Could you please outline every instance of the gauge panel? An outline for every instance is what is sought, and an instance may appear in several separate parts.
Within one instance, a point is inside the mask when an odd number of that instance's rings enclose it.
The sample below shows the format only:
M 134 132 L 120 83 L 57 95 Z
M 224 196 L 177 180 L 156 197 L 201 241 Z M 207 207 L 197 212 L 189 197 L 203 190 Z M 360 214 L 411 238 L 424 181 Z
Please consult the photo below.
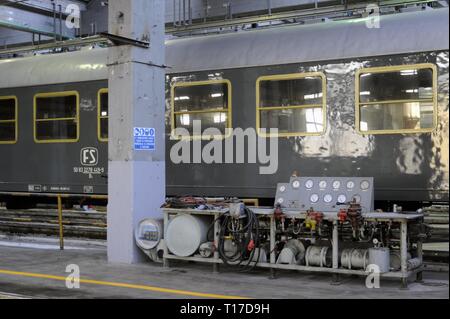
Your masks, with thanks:
M 326 212 L 337 212 L 342 208 L 346 207 L 346 204 L 354 200 L 359 203 L 365 208 L 364 211 L 372 211 L 374 206 L 373 202 L 374 198 L 373 194 L 374 188 L 373 178 L 369 177 L 292 177 L 288 183 L 282 183 L 278 184 L 275 200 L 275 204 L 290 210 L 304 212 L 311 208 L 317 211 Z
M 305 187 L 308 189 L 312 189 L 314 186 L 314 181 L 312 180 L 307 180 L 305 183 Z
M 330 204 L 328 203 L 332 203 L 333 199 L 333 196 L 331 194 L 327 194 L 323 197 L 325 198 L 323 199 L 325 203 Z
M 337 201 L 340 204 L 346 203 L 347 201 L 347 196 L 343 194 L 341 195 L 339 195 Z
M 310 201 L 312 203 L 316 203 L 318 202 L 320 198 L 318 194 L 313 194 L 312 196 L 311 194 Z

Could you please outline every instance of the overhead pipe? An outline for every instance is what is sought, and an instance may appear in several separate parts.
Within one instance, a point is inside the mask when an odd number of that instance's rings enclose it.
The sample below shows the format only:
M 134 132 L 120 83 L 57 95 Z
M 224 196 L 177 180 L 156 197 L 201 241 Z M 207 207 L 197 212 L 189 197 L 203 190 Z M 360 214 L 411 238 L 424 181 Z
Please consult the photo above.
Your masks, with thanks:
M 60 3 L 59 8 L 59 41 L 63 41 L 63 25 L 62 23 L 63 19 L 62 6 Z
M 52 3 L 53 11 L 53 34 L 54 42 L 57 42 L 57 36 L 56 19 L 56 4 L 54 3 Z

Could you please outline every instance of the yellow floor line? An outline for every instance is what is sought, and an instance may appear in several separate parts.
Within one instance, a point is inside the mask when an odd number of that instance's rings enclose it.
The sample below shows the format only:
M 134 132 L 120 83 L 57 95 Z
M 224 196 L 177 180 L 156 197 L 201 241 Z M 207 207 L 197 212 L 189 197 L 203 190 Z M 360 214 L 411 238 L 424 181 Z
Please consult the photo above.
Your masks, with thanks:
M 203 298 L 222 299 L 249 299 L 249 298 L 237 296 L 231 296 L 215 294 L 203 293 L 188 291 L 172 289 L 149 286 L 121 283 L 84 279 L 80 278 L 80 283 L 95 285 L 115 287 L 142 290 L 156 292 L 179 295 L 197 297 Z M 3 270 L 0 269 L 0 274 L 13 276 L 17 276 L 34 278 L 55 280 L 62 281 L 66 282 L 66 277 L 60 276 L 41 274 Z

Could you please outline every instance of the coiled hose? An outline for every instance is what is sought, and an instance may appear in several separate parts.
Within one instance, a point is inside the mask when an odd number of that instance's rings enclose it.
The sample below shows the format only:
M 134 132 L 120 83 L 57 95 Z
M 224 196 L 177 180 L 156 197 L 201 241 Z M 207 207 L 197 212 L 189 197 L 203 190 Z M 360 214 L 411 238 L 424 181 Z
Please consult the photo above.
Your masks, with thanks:
M 244 272 L 253 270 L 259 261 L 261 252 L 260 246 L 259 229 L 259 222 L 257 216 L 251 210 L 246 207 L 245 209 L 246 217 L 246 224 L 241 226 L 242 219 L 233 218 L 228 211 L 223 216 L 223 220 L 221 224 L 219 237 L 218 248 L 219 256 L 226 266 L 237 266 L 242 268 L 240 271 Z M 225 251 L 225 243 L 227 239 L 231 239 L 238 249 L 231 255 Z M 258 256 L 254 262 L 255 253 L 258 248 Z

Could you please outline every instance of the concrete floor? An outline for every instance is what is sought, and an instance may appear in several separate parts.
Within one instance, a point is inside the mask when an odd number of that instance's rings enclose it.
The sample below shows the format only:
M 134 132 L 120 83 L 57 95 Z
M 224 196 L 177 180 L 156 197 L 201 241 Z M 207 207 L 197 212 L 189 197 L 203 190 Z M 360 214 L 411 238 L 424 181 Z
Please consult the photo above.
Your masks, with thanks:
M 408 290 L 399 290 L 399 281 L 383 280 L 380 289 L 366 289 L 365 279 L 360 277 L 343 277 L 341 286 L 330 286 L 331 276 L 324 274 L 308 274 L 289 271 L 279 273 L 276 280 L 269 279 L 268 270 L 260 270 L 247 274 L 235 273 L 228 269 L 222 269 L 221 273 L 216 275 L 212 273 L 211 266 L 195 264 L 172 265 L 171 269 L 164 269 L 160 264 L 112 265 L 107 263 L 105 249 L 74 249 L 61 252 L 57 250 L 0 246 L 0 296 L 13 299 L 16 295 L 35 298 L 141 298 L 182 299 L 213 297 L 217 298 L 233 296 L 237 297 L 260 298 L 384 298 L 392 299 L 397 298 L 449 298 L 449 273 L 424 273 L 424 284 L 411 282 Z M 92 280 L 88 282 L 82 282 L 80 289 L 69 289 L 65 287 L 66 267 L 70 264 L 77 264 L 80 268 L 82 280 Z

